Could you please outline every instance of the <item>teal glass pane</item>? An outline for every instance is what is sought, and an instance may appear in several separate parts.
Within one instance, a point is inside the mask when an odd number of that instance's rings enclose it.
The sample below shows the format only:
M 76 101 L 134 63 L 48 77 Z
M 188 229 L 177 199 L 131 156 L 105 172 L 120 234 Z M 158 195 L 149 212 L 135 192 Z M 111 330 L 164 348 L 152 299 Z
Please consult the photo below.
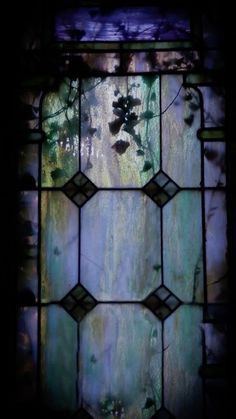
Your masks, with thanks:
M 199 89 L 201 92 L 203 97 L 204 113 L 204 123 L 205 127 L 220 127 L 224 126 L 225 120 L 225 92 L 223 88 L 219 86 L 214 87 L 212 86 L 200 86 Z
M 199 187 L 201 179 L 201 166 L 200 161 L 201 155 L 200 151 L 201 147 L 200 143 L 197 137 L 197 131 L 200 127 L 200 101 L 198 93 L 194 90 L 190 88 L 185 88 L 182 86 L 183 82 L 182 76 L 170 75 L 162 76 L 161 82 L 162 120 L 162 165 L 163 169 L 179 186 L 186 187 Z
M 55 305 L 51 305 L 41 309 L 41 378 L 43 403 L 44 407 L 59 411 L 61 410 L 72 411 L 76 409 L 76 390 L 77 368 L 77 323 L 60 307 Z
M 37 335 L 37 323 L 38 315 L 37 308 L 34 307 L 20 308 L 18 313 L 17 336 L 16 338 L 17 348 L 16 376 L 17 380 L 16 384 L 17 400 L 19 404 L 30 403 L 34 400 L 37 390 L 36 385 L 37 361 L 38 360 L 37 347 L 38 342 Z
M 19 153 L 18 167 L 19 185 L 21 189 L 32 189 L 36 187 L 38 183 L 38 145 L 34 144 L 29 144 L 20 146 Z
M 203 283 L 202 238 L 202 225 L 201 193 L 197 191 L 181 191 L 166 205 L 163 211 L 163 248 L 164 264 L 163 268 L 164 274 L 164 284 L 184 302 L 203 302 Z
M 202 310 L 201 306 L 193 306 L 182 305 L 164 322 L 164 348 L 166 348 L 164 352 L 164 391 L 165 405 L 170 411 L 176 419 L 198 419 L 203 417 L 202 407 L 203 401 L 202 380 L 199 374 L 199 369 L 202 364 L 202 338 L 201 334 Z
M 66 79 L 60 85 L 58 89 L 47 94 L 43 100 L 42 111 L 42 128 L 46 137 L 42 149 L 42 186 L 62 186 L 79 168 L 79 114 L 78 81 Z
M 225 156 L 226 148 L 224 142 L 216 142 L 210 141 L 212 142 L 204 142 L 204 169 L 205 187 L 214 187 L 219 186 L 221 187 L 226 185 L 226 165 Z
M 207 262 L 206 260 L 207 274 L 207 298 L 209 303 L 224 302 L 228 301 L 227 276 L 228 267 L 227 258 L 227 225 L 226 202 L 225 192 L 215 191 L 205 191 L 205 215 L 206 237 L 206 254 Z
M 59 300 L 77 283 L 78 279 L 78 209 L 62 192 L 54 191 L 42 191 L 41 210 L 41 221 L 42 225 L 41 240 L 41 293 L 42 301 Z
M 134 418 L 140 419 L 145 418 L 149 419 L 161 405 L 161 354 L 162 350 L 161 335 L 161 322 L 146 308 L 138 304 L 100 304 L 83 319 L 80 326 L 80 361 L 79 368 L 80 372 L 79 389 L 80 400 L 83 400 L 84 406 L 93 417 L 100 419 L 107 417 L 116 417 L 115 411 L 119 411 L 121 417 Z
M 133 76 L 97 78 L 90 78 L 82 81 L 81 128 L 81 170 L 99 187 L 141 187 L 159 170 L 160 151 L 159 140 L 160 133 L 159 124 L 159 76 L 146 75 L 148 76 Z
M 134 72 L 165 71 L 185 71 L 191 69 L 197 68 L 199 65 L 199 55 L 197 51 L 150 51 L 146 52 L 137 52 L 127 53 L 123 55 L 123 64 L 127 72 Z
M 160 234 L 160 209 L 148 196 L 138 191 L 100 191 L 81 209 L 81 265 L 80 278 L 81 282 L 95 298 L 102 301 L 121 300 L 141 300 L 160 285 L 161 267 Z

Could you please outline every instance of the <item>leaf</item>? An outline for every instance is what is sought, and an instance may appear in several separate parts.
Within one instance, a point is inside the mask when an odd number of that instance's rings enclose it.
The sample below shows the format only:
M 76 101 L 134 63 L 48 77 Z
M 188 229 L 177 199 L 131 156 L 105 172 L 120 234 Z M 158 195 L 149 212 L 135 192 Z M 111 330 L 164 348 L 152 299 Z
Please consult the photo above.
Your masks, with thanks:
M 142 76 L 143 82 L 150 88 L 156 79 L 157 76 L 155 75 L 145 75 L 147 76 Z
M 89 133 L 92 137 L 94 135 L 97 130 L 98 129 L 94 128 L 90 127 L 92 128 L 88 128 L 88 135 Z
M 116 135 L 119 131 L 123 122 L 122 119 L 118 118 L 117 119 L 113 120 L 115 121 L 109 122 L 109 129 L 112 135 Z
M 143 119 L 151 119 L 154 115 L 154 113 L 152 111 L 148 110 L 146 111 L 140 115 L 140 118 Z
M 204 153 L 205 157 L 209 160 L 215 160 L 218 156 L 218 152 L 215 150 L 210 150 L 210 149 L 206 147 L 204 151 Z
M 188 117 L 184 118 L 185 123 L 189 126 L 191 126 L 193 122 L 194 118 L 194 115 L 192 114 L 191 113 Z
M 188 92 L 184 95 L 183 99 L 186 101 L 190 101 L 192 98 L 192 94 L 189 92 Z
M 133 137 L 133 139 L 135 142 L 139 147 L 142 146 L 141 137 L 141 135 L 139 134 L 134 134 Z
M 156 99 L 156 93 L 154 92 L 152 92 L 150 99 L 151 101 L 155 101 Z
M 148 409 L 153 406 L 155 405 L 155 401 L 152 399 L 148 397 L 147 396 L 145 404 L 144 409 Z
M 200 107 L 201 106 L 197 103 L 191 102 L 189 104 L 189 108 L 194 111 L 198 110 Z
M 112 145 L 111 149 L 112 148 L 120 155 L 124 154 L 129 146 L 130 146 L 130 143 L 126 141 L 123 141 L 122 139 L 117 141 Z
M 159 272 L 160 268 L 161 270 L 161 265 L 156 264 L 156 265 L 153 266 L 153 269 L 158 272 Z
M 141 171 L 146 172 L 148 171 L 153 167 L 151 162 L 149 161 L 145 161 L 143 168 L 143 170 Z
M 136 154 L 139 156 L 143 156 L 145 154 L 143 150 L 139 149 L 136 151 Z
M 65 170 L 60 168 L 56 168 L 55 170 L 51 171 L 51 176 L 53 180 L 56 180 L 60 178 L 65 176 L 66 174 Z

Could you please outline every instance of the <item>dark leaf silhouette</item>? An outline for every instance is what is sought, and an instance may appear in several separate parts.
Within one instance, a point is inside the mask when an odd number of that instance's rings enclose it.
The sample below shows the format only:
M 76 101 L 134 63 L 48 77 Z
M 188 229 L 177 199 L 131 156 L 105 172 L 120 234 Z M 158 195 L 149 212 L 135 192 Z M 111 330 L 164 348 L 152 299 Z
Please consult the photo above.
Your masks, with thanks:
M 130 145 L 130 143 L 126 141 L 120 140 L 119 140 L 110 148 L 113 148 L 117 153 L 121 155 L 125 153 L 127 149 Z
M 137 155 L 139 156 L 143 156 L 144 155 L 144 151 L 140 149 L 139 148 L 136 152 Z
M 150 99 L 151 101 L 155 101 L 156 99 L 156 93 L 154 92 L 152 92 Z
M 153 406 L 155 405 L 155 404 L 154 400 L 148 397 L 147 396 L 145 404 L 144 409 L 148 409 Z
M 149 161 L 145 161 L 143 168 L 143 172 L 147 172 L 148 171 L 152 168 L 152 163 Z
M 88 134 L 92 135 L 90 136 L 94 135 L 97 130 L 98 129 L 94 128 L 90 127 L 92 128 L 88 128 Z
M 114 121 L 110 122 L 109 123 L 109 129 L 112 135 L 116 135 L 119 131 L 121 127 L 122 123 L 123 125 L 123 120 L 119 118 L 115 119 Z
M 65 176 L 66 175 L 65 170 L 60 168 L 56 168 L 55 170 L 51 171 L 51 176 L 53 180 L 55 180 L 60 179 L 60 178 Z
M 149 119 L 153 117 L 154 115 L 152 111 L 148 110 L 146 111 L 140 115 L 140 118 L 143 119 Z
M 200 106 L 198 103 L 190 102 L 189 104 L 189 108 L 194 111 L 198 110 Z
M 208 160 L 215 160 L 218 156 L 218 152 L 214 150 L 210 150 L 209 148 L 205 148 L 204 153 L 204 154 Z
M 159 264 L 153 266 L 153 268 L 154 270 L 158 272 L 161 268 L 161 265 L 157 265 Z
M 133 137 L 134 140 L 136 144 L 140 147 L 142 145 L 141 138 L 140 134 L 135 134 Z
M 192 98 L 192 94 L 189 92 L 187 92 L 184 96 L 184 100 L 186 101 L 190 101 Z
M 189 126 L 191 126 L 193 122 L 194 118 L 194 115 L 192 114 L 191 113 L 188 117 L 184 118 L 185 123 Z

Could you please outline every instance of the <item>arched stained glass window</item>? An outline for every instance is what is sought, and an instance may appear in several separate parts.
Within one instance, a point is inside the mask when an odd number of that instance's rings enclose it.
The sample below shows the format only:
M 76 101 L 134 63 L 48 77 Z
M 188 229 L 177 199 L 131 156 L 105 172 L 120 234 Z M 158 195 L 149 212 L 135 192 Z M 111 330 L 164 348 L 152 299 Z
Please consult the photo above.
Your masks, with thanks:
M 109 7 L 96 3 L 72 8 L 61 7 L 45 17 L 44 27 L 30 26 L 23 42 L 25 50 L 21 64 L 25 72 L 20 89 L 21 115 L 19 158 L 19 243 L 18 290 L 19 296 L 17 349 L 17 406 L 30 409 L 35 406 L 45 415 L 63 417 L 146 419 L 186 419 L 217 418 L 223 407 L 218 395 L 227 392 L 226 378 L 228 285 L 227 280 L 226 147 L 224 124 L 224 94 L 221 32 L 214 28 L 214 17 L 184 9 L 142 5 Z

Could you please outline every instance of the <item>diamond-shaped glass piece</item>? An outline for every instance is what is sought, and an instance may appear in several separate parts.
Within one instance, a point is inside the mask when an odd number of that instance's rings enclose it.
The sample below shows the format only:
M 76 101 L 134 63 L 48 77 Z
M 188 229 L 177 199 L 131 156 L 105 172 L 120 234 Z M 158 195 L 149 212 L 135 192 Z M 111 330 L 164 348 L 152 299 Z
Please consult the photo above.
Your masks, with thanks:
M 144 300 L 144 304 L 160 319 L 163 320 L 170 315 L 173 311 L 177 309 L 181 302 L 173 293 L 164 286 L 162 285 L 155 291 Z
M 174 416 L 165 408 L 163 407 L 161 408 L 153 415 L 151 419 L 175 419 Z
M 86 314 L 94 308 L 97 303 L 95 299 L 88 292 L 83 286 L 79 285 L 78 285 L 73 289 L 62 299 L 61 303 L 62 305 L 69 313 L 75 320 L 79 322 Z
M 165 205 L 178 191 L 179 189 L 178 185 L 169 178 L 164 172 L 160 171 L 148 184 L 144 186 L 143 191 L 149 196 L 161 207 Z
M 95 194 L 97 190 L 96 186 L 83 174 L 79 172 L 71 179 L 64 185 L 63 190 L 66 195 L 75 203 L 80 207 L 81 206 L 87 202 L 87 200 Z

